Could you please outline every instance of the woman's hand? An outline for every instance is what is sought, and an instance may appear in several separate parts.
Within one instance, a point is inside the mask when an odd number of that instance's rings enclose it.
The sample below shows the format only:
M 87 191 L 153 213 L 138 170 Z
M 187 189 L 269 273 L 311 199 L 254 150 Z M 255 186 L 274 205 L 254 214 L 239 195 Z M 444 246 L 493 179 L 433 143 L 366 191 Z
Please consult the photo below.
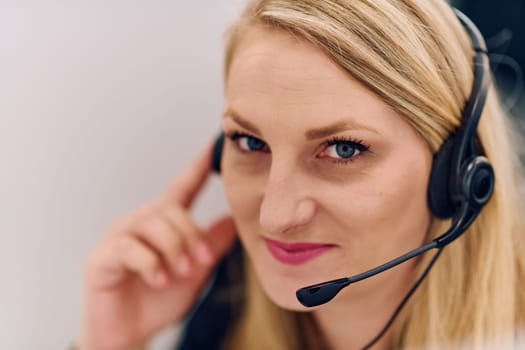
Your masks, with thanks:
M 192 307 L 215 265 L 233 244 L 236 236 L 234 224 L 229 216 L 218 220 L 207 231 L 199 228 L 188 213 L 194 199 L 203 187 L 211 170 L 212 145 L 180 175 L 160 198 L 114 223 L 103 240 L 87 260 L 85 271 L 84 304 L 84 318 L 79 348 L 83 350 L 127 350 L 141 347 L 157 332 L 167 325 L 180 322 Z

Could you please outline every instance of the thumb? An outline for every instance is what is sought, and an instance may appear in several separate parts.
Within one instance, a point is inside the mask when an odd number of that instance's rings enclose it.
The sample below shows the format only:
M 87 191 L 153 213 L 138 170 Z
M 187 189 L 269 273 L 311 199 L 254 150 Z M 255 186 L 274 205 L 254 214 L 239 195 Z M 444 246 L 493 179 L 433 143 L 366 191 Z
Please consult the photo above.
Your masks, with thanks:
M 230 216 L 226 216 L 219 219 L 212 224 L 208 230 L 207 234 L 205 236 L 205 241 L 210 249 L 214 261 L 220 260 L 233 246 L 237 238 L 237 230 L 234 223 L 232 218 Z

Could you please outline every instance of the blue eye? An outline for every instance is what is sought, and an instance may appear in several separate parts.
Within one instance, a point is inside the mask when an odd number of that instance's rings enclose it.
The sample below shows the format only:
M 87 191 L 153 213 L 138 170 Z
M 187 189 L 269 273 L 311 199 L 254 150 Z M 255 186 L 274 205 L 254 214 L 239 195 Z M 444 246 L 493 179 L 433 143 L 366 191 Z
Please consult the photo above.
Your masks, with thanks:
M 358 151 L 351 143 L 347 142 L 343 142 L 335 145 L 335 154 L 341 158 L 350 158 L 355 155 Z
M 268 147 L 267 147 L 266 143 L 255 137 L 245 134 L 235 133 L 229 137 L 237 144 L 237 146 L 243 151 L 249 152 L 262 151 L 266 151 Z
M 256 138 L 252 137 L 246 137 L 245 139 L 245 143 L 248 149 L 254 151 L 260 151 L 264 149 L 265 147 L 266 146 L 264 142 Z
M 343 162 L 351 161 L 359 155 L 364 152 L 368 151 L 370 147 L 363 145 L 362 141 L 354 141 L 336 138 L 326 142 L 326 147 L 321 154 L 320 153 L 321 158 L 330 158 L 337 161 L 345 161 Z

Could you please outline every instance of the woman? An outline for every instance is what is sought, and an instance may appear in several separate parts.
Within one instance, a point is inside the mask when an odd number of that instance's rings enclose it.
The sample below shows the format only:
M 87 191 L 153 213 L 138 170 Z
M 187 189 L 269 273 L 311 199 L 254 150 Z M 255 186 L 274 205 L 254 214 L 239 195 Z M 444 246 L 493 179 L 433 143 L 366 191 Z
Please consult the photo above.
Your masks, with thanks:
M 231 249 L 237 236 L 242 244 L 246 277 L 234 302 L 237 310 L 215 345 L 228 349 L 319 349 L 466 348 L 516 348 L 525 319 L 525 241 L 519 190 L 517 144 L 512 144 L 508 122 L 500 109 L 494 89 L 490 87 L 477 132 L 477 145 L 492 165 L 496 178 L 492 197 L 466 232 L 444 249 L 439 260 L 406 305 L 398 307 L 436 255 L 431 251 L 342 290 L 332 301 L 308 310 L 298 302 L 295 292 L 302 287 L 367 271 L 433 240 L 451 227 L 451 219 L 441 219 L 429 206 L 428 191 L 434 155 L 461 124 L 466 103 L 471 96 L 473 80 L 473 43 L 452 11 L 444 1 L 383 0 L 379 1 L 323 1 L 263 0 L 252 2 L 231 29 L 225 59 L 226 110 L 221 122 L 225 136 L 220 169 L 232 215 L 203 230 L 196 225 L 187 212 L 210 172 L 212 145 L 175 182 L 160 199 L 117 222 L 88 260 L 86 269 L 85 318 L 79 349 L 140 349 L 160 328 L 183 321 L 192 310 L 218 262 Z M 390 327 L 384 325 L 401 310 Z M 200 329 L 204 338 L 208 329 Z

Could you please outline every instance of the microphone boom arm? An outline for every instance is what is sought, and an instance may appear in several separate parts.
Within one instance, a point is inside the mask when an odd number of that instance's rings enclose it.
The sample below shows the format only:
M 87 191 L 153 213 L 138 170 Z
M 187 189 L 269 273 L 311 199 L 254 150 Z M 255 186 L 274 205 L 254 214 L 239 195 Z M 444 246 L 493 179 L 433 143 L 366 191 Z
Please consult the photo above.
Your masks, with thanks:
M 364 272 L 350 277 L 342 278 L 304 287 L 296 291 L 296 297 L 301 304 L 307 307 L 314 307 L 326 303 L 335 297 L 339 291 L 351 284 L 363 280 L 390 269 L 404 262 L 435 248 L 441 248 L 453 241 L 458 237 L 475 217 L 469 216 L 469 205 L 465 205 L 459 210 L 460 214 L 455 219 L 449 230 L 435 239 L 428 243 L 388 262 Z

